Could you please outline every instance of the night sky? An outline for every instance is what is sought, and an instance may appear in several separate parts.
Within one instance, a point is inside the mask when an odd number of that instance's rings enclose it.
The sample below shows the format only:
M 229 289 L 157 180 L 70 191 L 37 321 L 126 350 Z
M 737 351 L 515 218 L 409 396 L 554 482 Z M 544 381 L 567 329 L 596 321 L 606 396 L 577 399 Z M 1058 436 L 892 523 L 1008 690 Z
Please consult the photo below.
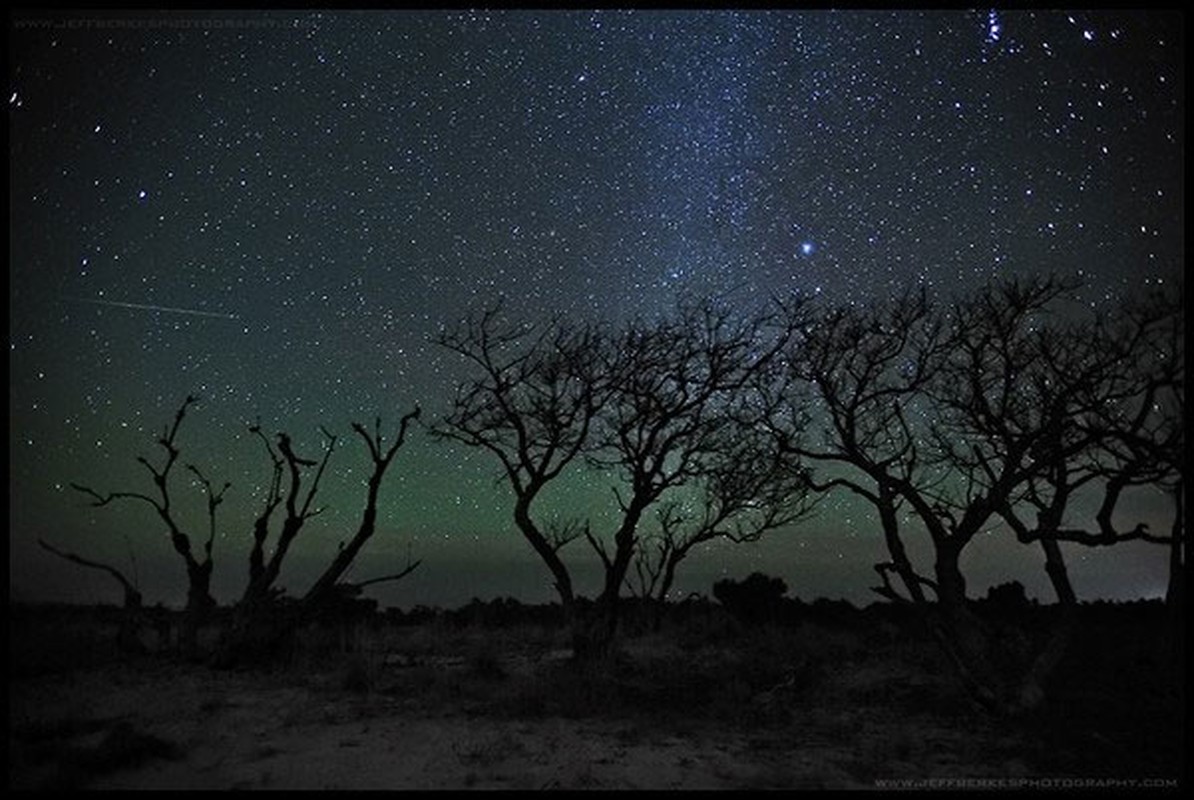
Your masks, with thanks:
M 1084 277 L 1083 302 L 1112 308 L 1126 292 L 1174 279 L 1184 260 L 1184 18 L 1175 13 L 838 11 L 364 12 L 125 14 L 101 18 L 30 13 L 9 20 L 10 580 L 14 599 L 118 602 L 117 584 L 38 550 L 37 537 L 131 570 L 130 550 L 148 602 L 181 603 L 186 577 L 161 525 L 142 503 L 91 509 L 71 481 L 106 490 L 153 490 L 136 455 L 161 456 L 153 441 L 189 391 L 201 396 L 180 431 L 181 460 L 233 485 L 221 510 L 213 593 L 227 603 L 243 589 L 252 519 L 268 480 L 269 460 L 245 423 L 291 432 L 301 455 L 318 455 L 321 423 L 342 435 L 322 497 L 331 508 L 305 528 L 280 583 L 299 592 L 356 528 L 369 458 L 348 424 L 381 415 L 389 433 L 417 400 L 430 420 L 444 411 L 465 365 L 431 337 L 501 294 L 517 316 L 615 320 L 665 311 L 680 292 L 721 292 L 749 307 L 773 293 L 804 291 L 834 302 L 879 299 L 913 283 L 944 297 L 1000 276 L 1052 273 Z M 380 527 L 351 576 L 362 580 L 421 557 L 425 564 L 406 581 L 370 592 L 384 604 L 457 606 L 475 596 L 552 600 L 549 575 L 514 529 L 496 461 L 413 430 L 383 487 Z M 710 546 L 680 567 L 678 595 L 758 569 L 785 579 L 793 595 L 871 601 L 872 564 L 885 558 L 875 516 L 845 496 L 827 502 L 821 515 L 752 547 Z M 1107 551 L 1069 550 L 1074 581 L 1082 598 L 1157 596 L 1165 585 L 1165 550 L 1143 543 Z M 998 533 L 973 541 L 962 560 L 974 595 L 1011 578 L 1050 600 L 1039 552 Z M 589 512 L 599 531 L 614 518 L 609 480 L 575 471 L 546 500 Z M 180 468 L 173 496 L 196 538 L 203 533 L 202 495 Z M 1143 490 L 1126 505 L 1164 531 L 1170 508 L 1158 492 Z M 580 589 L 595 589 L 596 558 L 581 541 L 564 553 L 580 566 Z M 921 536 L 908 532 L 914 556 L 926 553 Z

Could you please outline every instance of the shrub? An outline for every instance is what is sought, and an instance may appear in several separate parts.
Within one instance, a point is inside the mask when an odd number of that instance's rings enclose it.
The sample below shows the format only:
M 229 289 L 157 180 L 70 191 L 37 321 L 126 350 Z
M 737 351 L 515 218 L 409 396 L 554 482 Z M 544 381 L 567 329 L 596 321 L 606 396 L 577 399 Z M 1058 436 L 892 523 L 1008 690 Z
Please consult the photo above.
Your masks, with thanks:
M 755 572 L 739 583 L 728 578 L 716 582 L 713 587 L 713 594 L 731 614 L 745 624 L 757 624 L 779 620 L 784 598 L 788 588 L 783 580 Z

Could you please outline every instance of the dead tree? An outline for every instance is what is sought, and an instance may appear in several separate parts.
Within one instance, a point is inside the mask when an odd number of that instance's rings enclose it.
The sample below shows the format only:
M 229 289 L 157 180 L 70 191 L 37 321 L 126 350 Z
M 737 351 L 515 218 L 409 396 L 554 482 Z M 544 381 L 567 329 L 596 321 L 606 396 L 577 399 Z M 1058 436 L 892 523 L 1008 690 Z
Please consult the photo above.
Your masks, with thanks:
M 277 447 L 276 452 L 262 432 L 259 423 L 249 427 L 250 432 L 262 441 L 272 464 L 271 476 L 262 509 L 254 522 L 253 543 L 249 563 L 249 580 L 241 600 L 242 607 L 274 599 L 281 592 L 275 585 L 290 547 L 306 521 L 320 514 L 324 509 L 313 504 L 338 437 L 321 428 L 326 441 L 322 457 L 318 462 L 296 455 L 291 436 L 281 431 L 276 435 Z M 270 557 L 266 561 L 265 552 L 270 532 L 270 521 L 275 511 L 285 500 L 285 517 Z M 313 467 L 317 468 L 304 497 L 302 490 L 303 470 Z M 283 493 L 284 475 L 287 489 Z
M 694 492 L 700 508 L 684 515 L 676 505 L 666 519 L 658 589 L 667 593 L 677 565 L 697 543 L 715 538 L 748 540 L 795 519 L 805 479 L 802 469 L 778 458 L 769 436 L 756 434 L 758 402 L 754 395 L 762 375 L 772 369 L 792 330 L 774 310 L 743 317 L 711 299 L 681 302 L 676 313 L 662 320 L 631 323 L 610 340 L 602 372 L 609 376 L 608 393 L 597 415 L 593 441 L 585 456 L 591 467 L 610 472 L 617 480 L 613 493 L 621 516 L 611 536 L 603 539 L 586 530 L 586 538 L 602 562 L 606 579 L 587 627 L 578 638 L 578 645 L 599 656 L 610 647 L 617 627 L 619 597 L 634 558 L 642 549 L 644 515 L 653 507 Z M 748 467 L 739 460 L 755 459 Z
M 569 324 L 557 318 L 540 327 L 513 324 L 505 320 L 500 304 L 467 319 L 456 329 L 439 336 L 438 343 L 468 360 L 476 375 L 460 385 L 450 410 L 431 430 L 439 438 L 486 450 L 496 458 L 515 497 L 513 516 L 517 528 L 549 570 L 567 619 L 575 619 L 576 603 L 571 574 L 559 551 L 582 534 L 586 526 L 577 520 L 562 524 L 540 518 L 534 505 L 546 487 L 585 452 L 595 414 L 608 393 L 599 365 L 605 337 L 591 326 Z
M 142 595 L 138 588 L 120 570 L 107 564 L 87 559 L 73 553 L 61 550 L 49 544 L 43 539 L 39 538 L 38 542 L 41 547 L 54 555 L 81 566 L 100 570 L 108 574 L 119 583 L 123 591 L 123 607 L 127 610 L 139 610 L 142 606 Z
M 142 607 L 143 597 L 135 582 L 130 580 L 118 569 L 107 564 L 88 559 L 71 552 L 60 550 L 39 537 L 38 543 L 45 550 L 61 558 L 84 567 L 100 570 L 108 574 L 120 584 L 123 592 L 123 602 L 122 615 L 117 635 L 117 644 L 121 650 L 128 653 L 141 654 L 145 649 L 138 635 L 138 630 L 142 621 Z
M 224 668 L 247 662 L 268 661 L 284 650 L 295 630 L 315 618 L 333 616 L 352 604 L 366 586 L 401 579 L 415 570 L 420 562 L 409 563 L 398 573 L 353 583 L 341 580 L 376 529 L 377 505 L 384 476 L 405 439 L 409 425 L 420 416 L 418 407 L 401 418 L 398 435 L 388 449 L 383 447 L 380 416 L 371 435 L 359 422 L 351 425 L 367 445 L 374 467 L 367 484 L 366 502 L 356 535 L 345 546 L 343 542 L 332 560 L 301 599 L 287 604 L 282 588 L 275 586 L 289 549 L 307 521 L 325 510 L 314 502 L 338 437 L 321 427 L 326 443 L 320 461 L 298 457 L 289 434 L 278 432 L 276 452 L 257 424 L 249 428 L 264 444 L 272 469 L 263 505 L 254 523 L 248 584 L 215 655 L 213 665 Z M 286 514 L 268 561 L 265 557 L 273 512 L 284 504 Z M 309 486 L 303 492 L 303 470 L 315 469 Z
M 942 478 L 926 465 L 923 415 L 926 409 L 925 389 L 941 367 L 944 351 L 941 320 L 923 291 L 909 292 L 886 303 L 865 307 L 846 305 L 813 313 L 808 306 L 792 305 L 787 310 L 791 326 L 800 334 L 791 339 L 785 357 L 786 373 L 768 389 L 766 418 L 785 453 L 828 471 L 833 477 L 817 479 L 812 488 L 821 492 L 845 490 L 867 501 L 876 509 L 890 560 L 875 566 L 883 584 L 874 591 L 895 601 L 924 605 L 929 601 L 926 591 L 937 592 L 940 575 L 933 579 L 918 572 L 908 556 L 899 525 L 907 494 L 930 490 Z M 944 568 L 946 584 L 954 584 L 953 595 L 965 595 L 960 573 Z M 802 436 L 801 429 L 811 425 L 811 431 Z
M 342 581 L 357 555 L 376 530 L 378 498 L 384 476 L 404 441 L 409 426 L 420 414 L 418 407 L 401 418 L 397 439 L 388 448 L 384 446 L 379 417 L 371 434 L 357 422 L 352 426 L 365 442 L 373 463 L 361 520 L 353 538 L 342 546 L 299 604 L 279 604 L 283 592 L 276 584 L 288 552 L 306 522 L 324 510 L 314 504 L 338 437 L 323 429 L 325 448 L 319 461 L 299 457 L 289 435 L 280 431 L 273 446 L 256 424 L 248 430 L 264 444 L 272 468 L 263 504 L 253 524 L 253 542 L 249 557 L 249 580 L 215 655 L 216 665 L 229 665 L 267 653 L 319 608 L 359 594 L 365 586 L 400 579 L 418 567 L 419 562 L 409 563 L 400 572 L 359 582 Z M 197 629 L 215 603 L 210 593 L 217 511 L 230 484 L 217 488 L 196 465 L 186 465 L 205 495 L 208 527 L 202 559 L 195 557 L 193 545 L 171 504 L 170 476 L 180 454 L 176 438 L 188 408 L 198 399 L 188 396 L 157 441 L 165 452 L 164 462 L 158 467 L 142 456 L 137 459 L 151 474 L 158 496 L 137 492 L 100 492 L 78 483 L 71 486 L 92 498 L 92 506 L 104 506 L 116 500 L 133 499 L 150 505 L 167 527 L 172 545 L 185 562 L 189 581 L 187 606 L 180 638 L 187 655 L 197 655 Z M 57 551 L 43 542 L 43 547 L 80 564 L 105 569 L 125 584 L 127 600 L 131 585 L 114 569 Z M 271 520 L 280 506 L 285 512 L 280 532 L 267 559 Z M 309 484 L 304 486 L 304 471 L 315 468 Z
M 1024 500 L 1050 467 L 1040 454 L 1052 432 L 1062 430 L 1098 393 L 1093 387 L 1112 369 L 1109 360 L 1091 361 L 1085 351 L 1062 347 L 1048 316 L 1070 287 L 1052 279 L 991 285 L 941 312 L 931 308 L 922 292 L 866 308 L 840 307 L 805 321 L 800 348 L 791 354 L 791 382 L 781 390 L 802 399 L 809 393 L 820 421 L 821 440 L 787 445 L 805 459 L 848 468 L 817 487 L 848 490 L 872 503 L 879 515 L 890 559 L 876 567 L 883 583 L 876 592 L 921 606 L 931 628 L 975 698 L 1000 714 L 1021 710 L 1040 698 L 1018 675 L 1009 677 L 993 669 L 987 632 L 969 608 L 960 559 L 967 544 Z M 912 512 L 928 534 L 933 553 L 932 576 L 920 574 L 907 556 L 899 529 L 900 515 Z M 1064 604 L 1074 600 L 1055 541 L 1045 545 L 1047 568 Z M 1093 444 L 1089 438 L 1065 442 L 1066 452 L 1083 453 Z M 1049 663 L 1048 657 L 1027 673 L 1036 686 Z M 1065 492 L 1053 498 L 1063 509 L 1069 495 Z
M 191 538 L 180 525 L 171 507 L 170 486 L 170 474 L 180 454 L 177 442 L 178 431 L 189 407 L 199 399 L 189 394 L 176 413 L 173 424 L 164 429 L 157 442 L 166 454 L 160 467 L 154 465 L 143 455 L 136 459 L 150 472 L 157 496 L 138 492 L 111 492 L 103 494 L 85 485 L 71 483 L 72 487 L 92 498 L 92 506 L 101 507 L 118 500 L 136 500 L 151 506 L 166 527 L 173 547 L 185 564 L 188 580 L 188 592 L 181 645 L 188 654 L 194 654 L 198 626 L 215 603 L 210 593 L 210 582 L 213 568 L 212 553 L 216 528 L 216 511 L 230 485 L 226 483 L 217 492 L 193 464 L 187 467 L 195 475 L 205 489 L 209 524 L 208 536 L 202 547 L 202 558 L 196 558 Z
M 493 452 L 515 494 L 514 522 L 550 570 L 573 631 L 574 652 L 580 660 L 607 655 L 617 627 L 619 597 L 642 539 L 644 514 L 661 499 L 714 479 L 716 464 L 723 464 L 743 423 L 735 418 L 756 375 L 769 367 L 780 350 L 784 330 L 773 314 L 742 321 L 710 301 L 686 304 L 672 318 L 650 323 L 636 322 L 612 334 L 555 320 L 540 329 L 500 324 L 500 309 L 490 309 L 439 341 L 472 362 L 480 374 L 462 385 L 450 414 L 435 428 L 439 436 Z M 549 482 L 582 459 L 587 469 L 614 475 L 619 521 L 609 537 L 595 533 L 587 520 L 536 520 L 532 506 Z M 709 535 L 751 535 L 751 525 L 763 529 L 781 524 L 784 511 L 754 515 L 753 505 L 772 498 L 766 490 L 789 476 L 787 464 L 762 473 L 766 479 L 733 483 L 726 477 L 717 488 L 724 506 L 709 510 Z M 574 594 L 571 573 L 559 554 L 562 546 L 583 536 L 602 560 L 604 583 L 596 602 L 581 610 Z M 688 551 L 690 543 L 671 564 L 671 572 Z
M 341 579 L 348 570 L 364 544 L 373 536 L 376 526 L 378 497 L 385 474 L 398 451 L 404 443 L 408 426 L 420 416 L 422 410 L 417 406 L 401 418 L 396 439 L 388 449 L 383 449 L 383 438 L 381 432 L 381 417 L 376 418 L 372 435 L 359 423 L 353 423 L 352 428 L 366 444 L 371 458 L 373 469 L 367 484 L 366 500 L 361 520 L 356 533 L 347 545 L 342 545 L 331 562 L 304 597 L 304 604 L 316 607 L 337 591 L 355 596 L 367 585 L 401 579 L 417 568 L 420 562 L 414 562 L 398 573 L 357 583 L 341 583 Z
M 682 495 L 657 504 L 655 511 L 657 530 L 641 536 L 634 560 L 634 579 L 626 582 L 633 594 L 652 601 L 656 610 L 655 623 L 673 585 L 678 565 L 698 546 L 718 539 L 738 544 L 758 541 L 769 531 L 794 524 L 813 511 L 810 472 L 784 458 L 766 428 L 750 413 L 740 417 L 700 470 L 692 485 L 673 494 Z
M 241 663 L 268 661 L 282 649 L 299 623 L 300 617 L 293 605 L 283 603 L 284 590 L 276 584 L 289 549 L 307 521 L 325 510 L 313 504 L 338 438 L 321 427 L 325 442 L 322 458 L 318 461 L 298 456 L 289 433 L 276 433 L 276 450 L 264 434 L 259 421 L 249 427 L 249 432 L 262 442 L 271 463 L 270 477 L 262 507 L 253 524 L 253 543 L 249 556 L 249 575 L 245 590 L 233 609 L 229 625 L 223 632 L 212 659 L 213 666 L 224 668 Z M 273 513 L 284 504 L 285 516 L 271 553 L 266 557 Z M 315 472 L 303 494 L 304 471 L 315 467 Z

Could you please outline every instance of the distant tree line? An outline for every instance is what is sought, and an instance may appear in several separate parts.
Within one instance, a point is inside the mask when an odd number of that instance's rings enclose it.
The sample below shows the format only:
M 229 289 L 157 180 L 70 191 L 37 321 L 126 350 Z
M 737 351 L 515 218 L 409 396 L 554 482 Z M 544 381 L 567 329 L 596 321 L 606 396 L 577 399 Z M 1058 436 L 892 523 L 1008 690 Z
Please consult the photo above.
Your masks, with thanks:
M 1054 278 L 1000 280 L 951 301 L 934 302 L 923 289 L 865 304 L 784 297 L 748 314 L 714 298 L 681 301 L 670 313 L 619 325 L 583 323 L 560 316 L 531 324 L 497 304 L 480 310 L 437 338 L 470 369 L 444 412 L 427 426 L 432 435 L 488 453 L 513 498 L 512 522 L 549 572 L 579 659 L 601 659 L 615 643 L 621 602 L 627 594 L 661 605 L 668 597 L 680 565 L 695 548 L 714 540 L 749 543 L 776 529 L 800 526 L 826 494 L 848 492 L 875 508 L 887 554 L 875 567 L 877 595 L 917 610 L 975 696 L 991 709 L 1011 714 L 1039 703 L 1043 682 L 1066 648 L 1076 599 L 1063 546 L 1104 547 L 1127 541 L 1146 541 L 1169 548 L 1171 608 L 1180 609 L 1184 598 L 1184 319 L 1180 290 L 1155 291 L 1098 313 L 1071 300 L 1076 284 Z M 288 434 L 266 437 L 258 423 L 249 427 L 268 457 L 270 487 L 249 534 L 248 580 L 221 653 L 227 663 L 374 582 L 402 578 L 418 565 L 360 584 L 343 577 L 374 531 L 383 478 L 419 411 L 403 415 L 394 441 L 385 448 L 379 419 L 372 430 L 353 424 L 373 463 L 357 533 L 333 557 L 307 594 L 294 602 L 283 597 L 276 581 L 293 540 L 320 508 L 314 501 L 338 438 L 327 431 L 319 458 L 299 457 Z M 961 556 L 976 536 L 996 529 L 1038 549 L 1061 611 L 1055 631 L 1017 675 L 991 672 L 990 637 L 970 607 Z M 155 491 L 102 492 L 74 483 L 97 507 L 128 499 L 150 505 L 159 517 L 188 574 L 188 613 L 197 624 L 213 603 L 209 590 L 217 512 L 229 483 L 218 489 L 195 465 L 187 464 L 208 499 L 206 536 L 187 532 L 171 507 L 170 488 L 180 454 L 178 431 L 195 398 L 188 397 L 159 438 L 160 461 L 141 458 Z M 571 469 L 608 481 L 618 514 L 609 530 L 543 507 L 544 490 Z M 1175 521 L 1165 533 L 1120 520 L 1123 492 L 1147 484 L 1172 497 Z M 564 548 L 582 540 L 604 569 L 601 589 L 592 601 L 578 596 Z M 926 572 L 907 555 L 908 522 L 929 541 L 933 562 Z M 1098 495 L 1095 518 L 1081 521 L 1075 497 Z M 116 568 L 56 550 L 77 563 L 103 569 L 131 588 Z

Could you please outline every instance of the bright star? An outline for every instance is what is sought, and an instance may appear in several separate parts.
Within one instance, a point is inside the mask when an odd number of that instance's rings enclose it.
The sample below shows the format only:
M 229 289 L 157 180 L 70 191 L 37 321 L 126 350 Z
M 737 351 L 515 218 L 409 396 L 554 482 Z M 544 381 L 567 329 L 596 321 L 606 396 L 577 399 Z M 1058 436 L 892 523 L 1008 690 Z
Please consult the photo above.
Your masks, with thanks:
M 800 248 L 801 253 L 806 256 L 811 255 L 815 250 L 815 245 L 811 242 L 805 242 L 801 243 Z
M 987 25 L 987 35 L 986 39 L 988 43 L 993 43 L 999 41 L 1002 27 L 998 17 L 998 13 L 994 10 L 990 10 L 988 14 Z

